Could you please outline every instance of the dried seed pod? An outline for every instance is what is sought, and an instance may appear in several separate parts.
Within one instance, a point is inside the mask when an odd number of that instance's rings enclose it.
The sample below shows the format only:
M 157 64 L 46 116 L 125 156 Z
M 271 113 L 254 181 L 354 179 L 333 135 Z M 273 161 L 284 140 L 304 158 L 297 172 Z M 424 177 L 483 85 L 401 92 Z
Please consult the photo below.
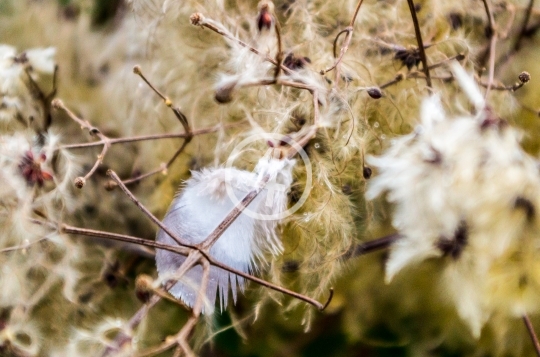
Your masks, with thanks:
M 215 95 L 214 97 L 217 102 L 223 104 L 228 103 L 232 101 L 232 95 L 237 83 L 236 81 L 232 81 L 223 85 L 216 89 Z
M 372 174 L 372 169 L 369 167 L 368 166 L 364 166 L 363 169 L 363 176 L 366 180 L 371 178 Z
M 379 88 L 375 87 L 372 87 L 367 89 L 367 92 L 370 97 L 374 99 L 379 99 L 383 96 L 382 92 Z
M 82 177 L 77 177 L 76 179 L 75 177 L 74 183 L 75 187 L 79 189 L 83 188 L 83 187 L 85 184 L 86 180 Z
M 518 78 L 521 83 L 524 84 L 528 83 L 531 79 L 531 75 L 528 72 L 524 71 L 519 74 Z
M 272 14 L 274 9 L 273 3 L 268 1 L 262 1 L 259 5 L 259 12 L 257 18 L 257 27 L 260 32 L 264 29 L 269 30 L 273 27 L 274 23 L 274 18 Z

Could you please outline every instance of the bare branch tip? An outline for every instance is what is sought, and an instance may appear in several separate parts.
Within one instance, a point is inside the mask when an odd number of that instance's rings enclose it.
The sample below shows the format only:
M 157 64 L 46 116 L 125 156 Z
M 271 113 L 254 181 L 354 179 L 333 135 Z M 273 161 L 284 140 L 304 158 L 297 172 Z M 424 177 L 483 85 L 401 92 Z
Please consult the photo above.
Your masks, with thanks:
M 83 188 L 86 182 L 85 178 L 83 177 L 78 177 L 74 179 L 74 184 L 76 188 L 81 189 Z
M 142 74 L 142 70 L 140 66 L 139 65 L 135 65 L 133 68 L 133 72 L 138 75 L 141 75 Z
M 334 291 L 333 287 L 331 288 L 330 289 L 330 294 L 327 301 L 326 302 L 322 307 L 320 310 L 321 312 L 325 310 L 328 306 L 332 300 L 334 295 Z
M 204 24 L 205 20 L 205 18 L 203 14 L 199 12 L 197 12 L 190 15 L 190 21 L 192 25 L 197 26 L 201 26 Z
M 63 109 L 65 108 L 63 103 L 61 99 L 56 98 L 52 100 L 51 104 L 53 108 L 59 110 L 59 109 Z
M 519 74 L 518 78 L 520 82 L 520 83 L 524 84 L 528 83 L 531 79 L 531 74 L 525 71 L 524 71 Z

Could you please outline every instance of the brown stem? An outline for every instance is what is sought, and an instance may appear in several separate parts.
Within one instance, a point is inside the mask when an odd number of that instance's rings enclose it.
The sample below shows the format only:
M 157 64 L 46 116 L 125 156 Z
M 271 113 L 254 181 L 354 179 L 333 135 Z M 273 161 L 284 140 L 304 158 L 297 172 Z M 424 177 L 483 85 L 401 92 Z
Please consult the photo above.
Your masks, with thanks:
M 157 295 L 153 295 L 147 303 L 140 308 L 132 317 L 129 321 L 125 329 L 132 332 L 142 321 L 146 316 L 151 308 L 157 304 L 162 298 Z M 106 357 L 110 356 L 116 352 L 120 349 L 127 343 L 131 342 L 132 338 L 122 330 L 121 330 L 112 342 L 104 351 L 101 356 Z
M 389 235 L 382 237 L 369 241 L 356 245 L 345 257 L 346 259 L 360 256 L 364 255 L 381 250 L 389 248 L 391 245 L 402 237 L 399 233 L 394 233 Z
M 523 320 L 528 332 L 534 347 L 536 353 L 538 357 L 540 357 L 540 343 L 536 334 L 533 326 L 529 318 L 525 313 L 522 317 Z
M 92 168 L 83 178 L 83 182 L 89 178 L 97 169 L 100 164 L 102 164 L 108 150 L 110 146 L 110 139 L 106 136 L 97 128 L 93 126 L 87 121 L 78 117 L 65 106 L 63 102 L 59 99 L 53 99 L 52 106 L 57 109 L 61 110 L 68 115 L 68 117 L 80 125 L 82 129 L 87 129 L 91 135 L 97 136 L 103 146 L 102 151 L 98 157 Z
M 135 183 L 140 181 L 155 174 L 162 172 L 166 173 L 168 169 L 174 162 L 177 158 L 183 151 L 188 144 L 192 137 L 188 137 L 182 144 L 179 148 L 171 158 L 166 164 L 159 168 L 149 172 L 130 179 L 124 180 L 123 183 L 127 185 Z
M 129 190 L 113 170 L 109 169 L 107 172 L 107 174 L 120 188 L 126 195 L 146 216 L 155 224 L 172 238 L 178 245 L 196 250 L 199 250 L 196 246 L 190 244 L 184 241 L 175 234 L 168 228 L 147 209 Z
M 280 26 L 277 16 L 274 16 L 274 21 L 275 25 L 274 25 L 276 36 L 277 41 L 278 49 L 275 60 L 276 62 L 276 66 L 274 74 L 274 79 L 277 81 L 278 78 L 280 73 L 283 61 L 283 48 L 281 35 Z
M 501 56 L 497 62 L 497 67 L 499 68 L 503 65 L 519 51 L 522 47 L 524 39 L 531 36 L 539 27 L 538 25 L 534 26 L 532 29 L 527 27 L 530 20 L 533 10 L 534 0 L 530 0 L 526 8 L 524 16 L 517 36 L 513 46 L 502 56 Z
M 347 34 L 342 46 L 339 57 L 337 58 L 331 66 L 326 69 L 320 71 L 320 74 L 323 75 L 333 70 L 339 65 L 348 49 L 351 41 L 355 22 L 361 6 L 364 0 L 360 0 L 357 4 L 353 16 L 350 21 L 348 26 L 343 30 L 339 32 L 334 40 L 333 47 L 333 51 L 334 57 L 338 57 L 336 55 L 337 40 L 343 33 L 347 33 Z
M 414 26 L 419 52 L 421 59 L 424 73 L 426 77 L 426 82 L 428 87 L 432 89 L 432 84 L 426 55 L 419 24 L 416 14 L 416 12 L 413 0 L 407 0 L 412 18 Z
M 189 135 L 188 133 L 168 133 L 164 134 L 156 134 L 119 138 L 108 139 L 109 145 L 128 143 L 142 141 L 166 139 L 177 138 L 187 138 Z M 205 128 L 197 130 L 192 130 L 191 135 L 194 136 L 202 135 L 215 132 L 219 130 L 245 124 L 245 120 L 240 122 L 221 125 L 221 124 L 209 128 Z M 67 149 L 79 149 L 98 146 L 104 145 L 104 141 L 100 141 L 85 143 L 69 144 L 60 146 L 58 150 Z
M 175 107 L 170 99 L 159 91 L 156 87 L 152 85 L 150 81 L 144 75 L 140 66 L 136 65 L 133 69 L 134 73 L 138 75 L 164 102 L 167 106 L 171 108 L 174 114 L 183 126 L 187 135 L 186 138 L 187 141 L 190 141 L 192 136 L 190 127 L 186 116 L 180 111 L 179 107 Z
M 258 187 L 247 194 L 231 211 L 215 229 L 210 234 L 204 241 L 199 244 L 200 250 L 206 251 L 212 247 L 214 243 L 218 240 L 229 226 L 239 217 L 242 212 L 262 191 L 268 182 L 270 177 L 267 175 L 258 183 Z
M 197 25 L 211 30 L 226 38 L 235 42 L 241 46 L 246 48 L 250 51 L 260 56 L 275 66 L 280 66 L 280 69 L 289 74 L 292 72 L 290 69 L 281 64 L 281 66 L 276 60 L 265 54 L 261 52 L 257 49 L 251 46 L 239 39 L 235 37 L 223 29 L 219 28 L 222 25 L 213 20 L 202 17 L 204 16 L 201 14 L 193 14 L 192 17 L 196 15 L 204 18 L 205 19 L 195 24 Z
M 405 79 L 414 78 L 419 78 L 422 72 L 414 71 L 405 75 L 399 72 L 395 77 L 395 78 L 385 83 L 377 88 L 382 89 L 389 87 L 398 83 Z M 466 56 L 462 54 L 458 54 L 456 55 L 429 66 L 427 67 L 431 70 L 439 67 L 445 64 L 450 61 L 455 60 L 462 61 Z M 452 77 L 441 77 L 441 79 L 446 80 Z M 425 73 L 423 77 L 425 79 Z M 436 78 L 432 76 L 431 78 Z
M 486 89 L 485 97 L 487 98 L 489 94 L 494 79 L 495 59 L 496 53 L 497 31 L 494 19 L 493 14 L 489 0 L 482 0 L 483 2 L 487 18 L 488 18 L 488 27 L 490 36 L 489 51 L 489 64 L 488 81 Z
M 52 87 L 51 91 L 46 95 L 32 77 L 29 71 L 29 67 L 25 67 L 25 72 L 27 76 L 32 94 L 40 103 L 42 107 L 44 116 L 43 129 L 46 132 L 50 126 L 52 122 L 51 107 L 51 102 L 52 98 L 56 95 L 57 89 L 58 65 L 55 64 L 52 81 L 53 79 Z

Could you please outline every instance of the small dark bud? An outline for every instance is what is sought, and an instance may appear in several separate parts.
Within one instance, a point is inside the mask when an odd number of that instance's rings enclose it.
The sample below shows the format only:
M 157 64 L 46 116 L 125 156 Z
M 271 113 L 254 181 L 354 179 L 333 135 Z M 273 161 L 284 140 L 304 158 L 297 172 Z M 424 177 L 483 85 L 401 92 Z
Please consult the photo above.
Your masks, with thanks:
M 517 209 L 522 209 L 525 213 L 527 220 L 530 222 L 534 219 L 536 210 L 534 205 L 529 199 L 519 196 L 521 197 L 517 197 L 514 203 L 514 208 Z
M 350 184 L 344 184 L 342 187 L 342 192 L 346 195 L 351 195 L 352 193 L 352 188 Z
M 26 52 L 23 52 L 17 56 L 13 58 L 13 61 L 16 63 L 22 63 L 20 64 L 26 63 L 28 62 L 28 58 Z
M 458 260 L 467 244 L 468 240 L 468 227 L 465 221 L 461 221 L 459 225 L 456 229 L 454 233 L 454 237 L 450 239 L 446 237 L 441 237 L 436 244 L 437 248 L 441 250 L 444 256 L 451 256 L 454 260 Z
M 259 4 L 259 13 L 257 17 L 257 27 L 260 32 L 264 29 L 269 30 L 273 27 L 274 21 L 272 14 L 273 10 L 273 3 L 264 1 Z
M 150 276 L 146 275 L 141 275 L 137 277 L 135 284 L 135 292 L 136 296 L 141 302 L 146 303 L 148 302 L 153 293 L 152 288 L 152 280 Z
M 370 97 L 374 99 L 379 99 L 383 96 L 382 92 L 379 88 L 375 87 L 370 87 L 372 88 L 367 89 L 367 92 Z
M 78 177 L 74 179 L 74 184 L 76 188 L 81 189 L 84 187 L 86 180 L 82 177 Z
M 296 70 L 304 68 L 307 63 L 311 63 L 311 60 L 307 57 L 296 57 L 292 52 L 288 54 L 287 55 L 283 61 L 283 65 L 288 68 L 292 70 Z
M 524 71 L 523 72 L 519 74 L 518 78 L 520 82 L 524 84 L 528 83 L 531 79 L 531 75 L 528 72 Z
M 285 261 L 282 267 L 282 272 L 286 273 L 290 273 L 295 272 L 299 270 L 299 263 L 296 261 Z
M 458 13 L 450 13 L 449 16 L 449 21 L 454 31 L 462 27 L 463 24 L 462 15 Z
M 42 187 L 45 181 L 53 180 L 53 175 L 46 171 L 42 170 L 42 165 L 46 160 L 46 156 L 43 152 L 37 157 L 35 157 L 33 152 L 29 149 L 22 158 L 19 164 L 19 170 L 22 175 L 26 180 L 29 185 L 36 185 L 36 184 L 40 187 Z
M 195 26 L 199 26 L 202 25 L 205 19 L 204 15 L 202 13 L 196 12 L 198 13 L 192 13 L 194 14 L 190 15 L 190 20 L 191 24 Z
M 398 60 L 402 62 L 402 64 L 406 66 L 408 70 L 411 70 L 414 66 L 418 67 L 418 66 L 421 61 L 420 52 L 418 48 L 412 47 L 407 49 L 405 48 L 398 48 L 395 54 L 394 59 Z
M 111 191 L 118 186 L 116 182 L 112 180 L 110 180 L 105 183 L 104 187 L 107 191 Z
M 372 174 L 372 169 L 370 167 L 364 166 L 363 169 L 363 176 L 366 180 L 371 178 Z
M 106 284 L 111 288 L 115 288 L 118 284 L 118 279 L 114 273 L 110 272 L 109 272 L 105 274 L 103 278 L 104 278 Z
M 221 87 L 216 90 L 215 95 L 215 100 L 219 103 L 223 104 L 228 103 L 233 100 L 232 99 L 232 94 L 236 85 L 236 81 L 235 81 Z
M 414 6 L 414 9 L 417 14 L 422 8 L 422 4 L 418 3 L 417 2 Z

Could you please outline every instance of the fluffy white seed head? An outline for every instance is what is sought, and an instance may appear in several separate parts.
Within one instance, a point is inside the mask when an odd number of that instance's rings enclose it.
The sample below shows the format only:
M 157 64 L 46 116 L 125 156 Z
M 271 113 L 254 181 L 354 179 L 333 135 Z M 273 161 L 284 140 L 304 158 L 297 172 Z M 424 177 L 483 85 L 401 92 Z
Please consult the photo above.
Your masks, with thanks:
M 379 175 L 373 179 L 366 195 L 370 200 L 386 191 L 388 200 L 396 205 L 392 223 L 404 237 L 393 245 L 386 267 L 386 281 L 390 282 L 403 268 L 430 258 L 444 258 L 445 267 L 442 282 L 459 315 L 468 323 L 474 336 L 478 337 L 485 322 L 494 311 L 520 316 L 524 313 L 538 310 L 540 306 L 533 295 L 540 293 L 538 268 L 538 236 L 539 228 L 535 210 L 540 206 L 540 179 L 536 161 L 521 149 L 517 132 L 485 107 L 480 92 L 470 77 L 459 67 L 453 67 L 454 73 L 479 112 L 475 117 L 471 116 L 453 118 L 446 116 L 438 97 L 434 96 L 425 100 L 422 107 L 422 125 L 413 133 L 397 139 L 383 156 L 369 158 L 368 162 L 379 170 Z M 505 269 L 504 266 L 512 266 L 512 270 Z

